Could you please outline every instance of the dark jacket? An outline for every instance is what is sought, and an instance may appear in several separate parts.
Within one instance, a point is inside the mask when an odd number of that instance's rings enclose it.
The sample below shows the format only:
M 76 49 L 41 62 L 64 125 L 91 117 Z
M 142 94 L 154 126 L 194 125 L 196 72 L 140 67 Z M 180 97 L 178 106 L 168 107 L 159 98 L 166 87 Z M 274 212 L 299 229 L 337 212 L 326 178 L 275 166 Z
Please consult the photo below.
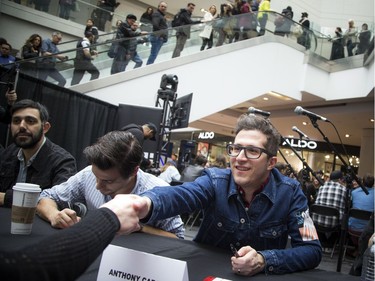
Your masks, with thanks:
M 182 171 L 180 181 L 186 182 L 190 182 L 193 181 L 200 176 L 201 176 L 204 169 L 204 167 L 200 165 L 196 165 L 190 165 L 188 166 Z
M 77 172 L 76 162 L 73 156 L 68 152 L 48 139 L 46 140 L 30 167 L 28 167 L 26 181 L 28 183 L 39 184 L 41 189 L 45 189 L 64 182 Z M 17 156 L 20 149 L 13 143 L 2 152 L 0 162 L 0 192 L 5 192 L 4 205 L 6 207 L 12 207 L 13 192 L 12 188 L 16 183 L 20 165 Z
M 165 14 L 163 14 L 160 10 L 156 10 L 152 15 L 152 22 L 154 35 L 158 37 L 162 37 L 165 41 L 168 39 L 168 27 L 167 23 L 165 19 Z
M 186 26 L 185 27 L 177 28 L 176 31 L 178 35 L 184 35 L 190 38 L 190 25 L 198 23 L 200 23 L 200 21 L 193 21 L 191 18 L 192 14 L 187 10 L 185 9 L 181 9 L 180 12 L 179 19 L 180 26 Z M 189 25 L 187 26 L 184 25 Z
M 122 131 L 126 131 L 132 133 L 134 136 L 138 141 L 141 146 L 143 146 L 144 140 L 144 135 L 142 126 L 134 124 L 129 124 L 121 128 Z
M 119 27 L 117 32 L 116 39 L 125 38 L 124 40 L 119 43 L 121 46 L 125 48 L 127 54 L 133 53 L 134 54 L 136 50 L 137 44 L 137 39 L 132 37 L 136 37 L 142 34 L 138 31 L 136 31 L 132 30 L 130 25 L 125 20 Z M 134 38 L 132 39 L 129 38 Z

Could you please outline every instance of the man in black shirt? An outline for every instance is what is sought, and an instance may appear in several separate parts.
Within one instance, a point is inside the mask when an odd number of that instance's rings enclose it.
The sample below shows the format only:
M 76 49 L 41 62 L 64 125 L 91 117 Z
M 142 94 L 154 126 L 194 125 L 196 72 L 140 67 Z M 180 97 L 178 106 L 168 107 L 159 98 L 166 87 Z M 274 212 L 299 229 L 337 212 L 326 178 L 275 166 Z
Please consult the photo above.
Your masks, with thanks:
M 189 2 L 186 9 L 181 9 L 178 16 L 178 25 L 183 27 L 176 29 L 176 45 L 174 51 L 172 55 L 172 58 L 179 57 L 181 52 L 184 48 L 184 46 L 188 38 L 190 38 L 190 25 L 193 24 L 201 22 L 202 21 L 193 21 L 191 18 L 193 10 L 194 12 L 195 4 Z

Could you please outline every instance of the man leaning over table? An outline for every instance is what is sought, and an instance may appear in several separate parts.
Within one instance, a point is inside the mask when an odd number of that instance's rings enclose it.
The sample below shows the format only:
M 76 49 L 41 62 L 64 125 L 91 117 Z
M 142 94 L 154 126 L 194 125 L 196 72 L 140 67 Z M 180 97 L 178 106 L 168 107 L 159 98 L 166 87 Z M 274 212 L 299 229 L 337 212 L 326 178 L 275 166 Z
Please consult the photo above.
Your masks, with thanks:
M 2 153 L 0 159 L 0 206 L 11 207 L 13 199 L 13 192 L 12 187 L 18 182 L 23 182 L 37 184 L 43 189 L 52 187 L 52 186 L 63 182 L 76 173 L 76 162 L 73 156 L 64 149 L 52 142 L 45 136 L 51 127 L 48 110 L 45 106 L 32 100 L 25 99 L 17 102 L 11 107 L 11 132 L 14 143 L 8 146 Z
M 103 136 L 94 144 L 85 149 L 84 153 L 90 165 L 71 177 L 64 183 L 42 191 L 37 207 L 37 213 L 44 219 L 50 222 L 53 227 L 58 228 L 68 228 L 81 220 L 75 211 L 69 208 L 75 203 L 82 203 L 86 205 L 89 212 L 114 198 L 117 194 L 139 194 L 157 185 L 166 187 L 167 183 L 150 174 L 144 172 L 139 168 L 143 155 L 142 148 L 137 140 L 132 133 L 123 131 L 112 131 Z M 142 226 L 142 232 L 172 237 L 184 238 L 184 226 L 180 217 L 176 214 L 165 218 L 161 220 L 156 220 L 151 223 Z
M 151 222 L 182 213 L 191 213 L 198 209 L 202 209 L 204 215 L 203 220 L 194 241 L 230 250 L 230 243 L 238 250 L 238 257 L 231 257 L 231 268 L 236 274 L 250 276 L 262 272 L 266 274 L 282 274 L 315 268 L 321 262 L 322 252 L 313 222 L 309 216 L 307 201 L 297 181 L 283 175 L 274 167 L 277 161 L 277 154 L 280 136 L 270 122 L 262 117 L 244 115 L 239 118 L 236 129 L 236 136 L 233 143 L 227 146 L 227 152 L 230 157 L 231 169 L 208 168 L 193 182 L 187 182 L 180 186 L 175 186 L 171 189 L 156 187 L 143 193 L 140 198 L 148 205 L 139 211 L 142 222 Z M 292 247 L 286 248 L 289 236 Z

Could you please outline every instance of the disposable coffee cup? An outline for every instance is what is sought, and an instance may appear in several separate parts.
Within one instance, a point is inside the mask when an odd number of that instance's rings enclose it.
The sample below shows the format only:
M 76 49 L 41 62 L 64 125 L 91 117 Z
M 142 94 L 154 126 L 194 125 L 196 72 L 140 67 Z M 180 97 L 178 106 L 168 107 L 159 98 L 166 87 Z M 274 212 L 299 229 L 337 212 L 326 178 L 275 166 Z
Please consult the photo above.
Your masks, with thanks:
M 41 192 L 39 185 L 26 183 L 17 183 L 13 188 L 13 199 L 11 217 L 11 234 L 16 234 L 27 235 L 31 233 L 34 218 L 37 204 L 39 196 Z

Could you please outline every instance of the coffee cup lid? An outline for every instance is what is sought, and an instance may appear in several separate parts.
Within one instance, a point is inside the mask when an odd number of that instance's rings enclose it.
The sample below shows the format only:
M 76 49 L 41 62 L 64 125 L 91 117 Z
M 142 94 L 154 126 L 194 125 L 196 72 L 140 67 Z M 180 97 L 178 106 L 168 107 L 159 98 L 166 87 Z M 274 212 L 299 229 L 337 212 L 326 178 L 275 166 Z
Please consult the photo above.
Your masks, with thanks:
M 37 184 L 23 183 L 15 183 L 17 184 L 13 186 L 13 190 L 21 191 L 26 192 L 41 192 L 41 188 Z

